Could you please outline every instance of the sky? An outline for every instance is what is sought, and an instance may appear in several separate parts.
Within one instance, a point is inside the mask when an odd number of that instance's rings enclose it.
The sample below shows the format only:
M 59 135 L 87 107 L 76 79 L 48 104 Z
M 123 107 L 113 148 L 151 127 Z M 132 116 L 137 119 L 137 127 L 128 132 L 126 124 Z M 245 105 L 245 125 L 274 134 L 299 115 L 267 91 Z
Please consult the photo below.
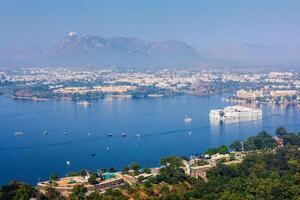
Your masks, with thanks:
M 86 34 L 93 34 L 105 37 L 121 36 L 128 37 L 134 37 L 146 40 L 179 40 L 201 49 L 246 43 L 268 45 L 300 45 L 300 0 L 250 0 L 246 1 L 230 0 L 114 0 L 51 0 L 47 1 L 35 0 L 0 0 L 0 48 L 8 48 L 31 47 L 48 48 L 61 39 L 71 31 Z

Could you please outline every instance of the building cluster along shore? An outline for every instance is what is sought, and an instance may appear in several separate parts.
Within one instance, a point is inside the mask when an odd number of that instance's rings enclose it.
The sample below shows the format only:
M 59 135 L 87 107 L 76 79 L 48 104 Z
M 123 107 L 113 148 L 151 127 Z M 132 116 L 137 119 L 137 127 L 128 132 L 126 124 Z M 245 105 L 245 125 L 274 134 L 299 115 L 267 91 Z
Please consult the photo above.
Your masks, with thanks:
M 155 97 L 181 95 L 207 96 L 220 93 L 235 93 L 236 95 L 226 100 L 238 102 L 249 102 L 291 104 L 299 104 L 300 75 L 296 72 L 264 71 L 248 72 L 221 70 L 177 70 L 173 69 L 141 71 L 128 70 L 122 71 L 111 69 L 94 70 L 61 68 L 0 68 L 0 93 L 4 93 L 14 99 L 25 99 L 39 101 L 52 99 L 77 100 L 82 100 L 99 99 L 107 97 L 124 98 L 136 98 Z
M 46 181 L 42 181 L 37 183 L 37 188 L 40 192 L 45 193 L 47 192 L 49 188 L 52 188 L 59 192 L 62 196 L 68 197 L 72 192 L 74 187 L 79 185 L 83 186 L 87 189 L 88 193 L 97 192 L 103 192 L 110 188 L 114 188 L 124 184 L 125 183 L 131 184 L 135 184 L 140 181 L 144 181 L 150 177 L 154 177 L 158 174 L 160 169 L 164 166 L 161 167 L 141 169 L 137 173 L 133 170 L 124 171 L 120 172 L 102 172 L 100 169 L 97 173 L 97 178 L 95 178 L 95 183 L 91 183 L 91 177 L 95 175 L 85 169 L 84 172 L 72 174 L 69 176 L 59 178 L 57 177 L 54 179 Z M 241 163 L 243 159 L 246 154 L 245 152 L 236 152 L 234 151 L 229 153 L 223 154 L 218 153 L 211 155 L 206 154 L 202 156 L 193 156 L 188 160 L 183 160 L 183 164 L 182 168 L 187 176 L 196 178 L 200 178 L 207 181 L 207 171 L 212 168 L 216 166 L 219 161 L 227 165 Z

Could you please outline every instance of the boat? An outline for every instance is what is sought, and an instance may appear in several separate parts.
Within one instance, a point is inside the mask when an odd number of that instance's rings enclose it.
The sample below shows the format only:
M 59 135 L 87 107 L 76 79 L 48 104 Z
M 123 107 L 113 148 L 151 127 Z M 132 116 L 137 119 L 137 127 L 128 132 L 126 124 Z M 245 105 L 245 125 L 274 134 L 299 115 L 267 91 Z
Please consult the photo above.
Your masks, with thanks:
M 91 106 L 91 102 L 85 101 L 81 101 L 76 104 L 81 105 L 85 107 Z
M 187 124 L 192 122 L 192 118 L 188 116 L 185 116 L 184 118 L 184 122 Z
M 107 134 L 107 137 L 112 137 L 113 136 L 112 132 L 111 134 Z
M 192 132 L 190 131 L 187 133 L 190 135 L 192 135 Z
M 24 135 L 24 132 L 20 131 L 16 131 L 18 132 L 15 132 L 15 136 L 17 136 Z
M 95 157 L 96 155 L 96 153 L 91 154 L 92 157 Z
M 209 118 L 212 120 L 226 121 L 235 120 L 240 121 L 238 120 L 244 121 L 257 119 L 261 119 L 262 117 L 262 110 L 260 109 L 253 109 L 248 107 L 242 106 L 229 106 L 222 109 L 214 109 L 210 111 Z
M 45 131 L 41 134 L 46 135 L 50 134 L 49 133 L 48 131 Z
M 110 151 L 110 148 L 108 147 L 105 149 L 108 151 Z
M 125 133 L 121 133 L 121 135 L 122 137 L 126 137 L 127 134 L 124 132 Z
M 70 161 L 66 161 L 66 163 L 69 167 L 71 163 L 70 162 Z
M 88 136 L 92 135 L 88 132 L 87 135 Z
M 136 134 L 135 136 L 139 138 L 140 136 L 141 138 L 141 134 Z
M 63 132 L 64 135 L 68 135 L 68 133 L 67 132 Z

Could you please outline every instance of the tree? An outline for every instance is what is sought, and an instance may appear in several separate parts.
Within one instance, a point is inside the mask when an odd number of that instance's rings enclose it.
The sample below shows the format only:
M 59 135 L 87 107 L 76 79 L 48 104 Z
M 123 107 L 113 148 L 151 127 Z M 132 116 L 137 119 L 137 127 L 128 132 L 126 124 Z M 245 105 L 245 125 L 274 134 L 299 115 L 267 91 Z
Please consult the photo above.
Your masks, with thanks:
M 58 179 L 58 175 L 56 174 L 51 174 L 49 178 L 50 178 L 50 183 L 56 184 L 56 182 Z
M 103 199 L 99 196 L 101 195 L 95 192 L 92 193 L 86 197 L 86 200 L 96 200 Z
M 160 165 L 165 166 L 170 166 L 178 168 L 179 167 L 183 166 L 183 162 L 182 158 L 175 156 L 171 156 L 167 157 L 164 157 L 160 159 Z
M 229 150 L 227 146 L 223 145 L 217 148 L 213 148 L 209 149 L 205 152 L 205 154 L 212 155 L 219 153 L 221 154 L 225 154 L 229 153 Z
M 74 186 L 74 187 L 71 194 L 70 195 L 70 200 L 83 200 L 85 199 L 85 195 L 87 191 L 87 189 L 82 185 L 78 185 Z
M 49 187 L 48 189 L 47 187 L 46 194 L 47 199 L 52 200 L 62 200 L 64 199 L 60 194 L 58 191 L 51 187 Z
M 146 188 L 151 188 L 152 186 L 151 182 L 147 180 L 144 182 L 145 189 Z
M 283 127 L 278 127 L 275 132 L 277 134 L 275 135 L 282 136 L 284 135 L 287 134 L 287 130 Z
M 162 182 L 162 181 L 166 182 L 170 184 L 174 184 L 187 180 L 187 176 L 185 174 L 184 170 L 182 169 L 183 163 L 182 158 L 174 156 L 169 156 L 171 157 L 165 157 L 161 158 L 160 163 L 162 167 L 161 168 L 157 176 L 156 175 L 156 179 L 158 182 Z
M 237 140 L 236 140 L 230 145 L 230 149 L 232 149 L 236 151 L 241 151 L 242 150 L 242 146 L 241 141 Z
M 109 168 L 109 172 L 116 172 L 116 170 L 114 166 L 113 166 Z
M 129 169 L 129 167 L 127 166 L 122 166 L 122 173 L 124 174 L 128 173 Z
M 46 198 L 43 194 L 39 193 L 35 188 L 27 184 L 16 181 L 12 181 L 7 185 L 0 186 L 0 199 L 7 200 L 20 200 L 35 199 L 42 200 Z
M 217 149 L 218 153 L 222 154 L 226 154 L 229 153 L 229 150 L 227 146 L 223 145 L 221 146 Z
M 93 185 L 98 184 L 97 178 L 97 174 L 93 173 L 92 173 L 89 178 L 88 181 L 89 184 Z
M 145 168 L 144 167 L 143 172 L 147 174 L 151 174 L 151 169 L 149 168 Z
M 137 162 L 134 162 L 130 165 L 130 169 L 134 171 L 135 175 L 136 174 L 139 172 L 140 166 Z

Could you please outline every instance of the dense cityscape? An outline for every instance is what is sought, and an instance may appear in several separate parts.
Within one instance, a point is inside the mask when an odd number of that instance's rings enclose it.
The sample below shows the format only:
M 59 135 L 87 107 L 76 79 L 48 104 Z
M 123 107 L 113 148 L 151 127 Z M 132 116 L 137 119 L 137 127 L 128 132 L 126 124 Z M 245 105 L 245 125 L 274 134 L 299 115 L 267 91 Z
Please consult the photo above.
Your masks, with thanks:
M 20 68 L 22 69 L 0 68 L 0 86 L 1 92 L 9 94 L 11 98 L 20 99 L 45 100 L 48 99 L 65 99 L 80 100 L 97 99 L 107 97 L 132 98 L 155 97 L 178 95 L 185 95 L 206 96 L 221 93 L 231 93 L 236 94 L 231 98 L 226 100 L 235 101 L 241 100 L 250 101 L 284 103 L 298 103 L 299 98 L 300 78 L 298 72 L 282 72 L 278 71 L 260 72 L 219 71 L 215 70 L 208 71 L 196 70 L 167 70 L 140 72 L 136 71 L 102 70 L 74 70 L 66 68 Z

